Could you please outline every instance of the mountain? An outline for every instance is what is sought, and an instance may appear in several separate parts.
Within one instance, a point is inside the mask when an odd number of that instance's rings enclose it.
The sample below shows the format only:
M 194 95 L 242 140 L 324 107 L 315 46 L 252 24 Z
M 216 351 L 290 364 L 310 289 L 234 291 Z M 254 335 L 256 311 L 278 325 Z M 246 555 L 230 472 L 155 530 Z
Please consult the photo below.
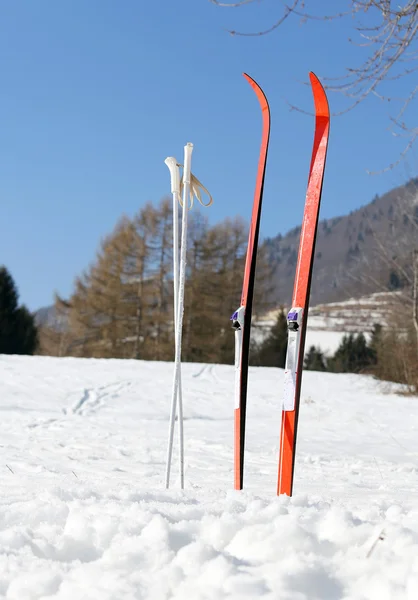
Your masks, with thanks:
M 67 320 L 65 316 L 57 314 L 57 311 L 55 305 L 51 305 L 49 306 L 40 308 L 34 313 L 36 325 L 39 327 L 47 327 L 52 329 L 58 332 L 61 331 L 65 331 L 67 327 Z
M 54 326 L 56 317 L 55 312 L 56 314 L 55 305 L 50 305 L 52 306 L 43 307 L 39 309 L 34 313 L 35 317 L 35 321 L 38 326 Z
M 340 301 L 353 296 L 391 289 L 397 289 L 409 283 L 407 275 L 412 265 L 411 252 L 415 245 L 418 234 L 418 177 L 404 185 L 396 188 L 381 196 L 376 195 L 370 203 L 347 215 L 319 221 L 311 294 L 311 304 Z M 288 304 L 291 300 L 301 227 L 296 227 L 286 234 L 266 239 L 263 243 L 273 270 L 274 289 L 272 299 L 273 304 Z

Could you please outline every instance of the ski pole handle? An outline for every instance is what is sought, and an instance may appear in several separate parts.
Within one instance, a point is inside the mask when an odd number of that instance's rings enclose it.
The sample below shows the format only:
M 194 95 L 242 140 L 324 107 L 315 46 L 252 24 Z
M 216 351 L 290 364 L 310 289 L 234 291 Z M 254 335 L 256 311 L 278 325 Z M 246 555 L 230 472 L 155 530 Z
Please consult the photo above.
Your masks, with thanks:
M 180 196 L 180 172 L 178 163 L 175 157 L 167 157 L 164 161 L 168 168 L 169 168 L 171 180 L 171 193 Z
M 193 150 L 193 144 L 189 142 L 184 147 L 184 160 L 183 183 L 188 185 L 189 187 L 191 183 L 191 157 Z

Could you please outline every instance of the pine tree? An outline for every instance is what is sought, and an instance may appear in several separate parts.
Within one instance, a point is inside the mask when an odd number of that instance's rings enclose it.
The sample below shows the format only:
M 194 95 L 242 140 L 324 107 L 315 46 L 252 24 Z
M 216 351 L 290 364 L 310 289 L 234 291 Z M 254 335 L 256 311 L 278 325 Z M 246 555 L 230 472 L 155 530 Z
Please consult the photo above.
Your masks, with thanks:
M 19 345 L 17 353 L 25 355 L 33 355 L 38 345 L 38 332 L 33 314 L 23 305 L 17 309 L 17 318 L 16 335 Z
M 354 352 L 354 335 L 351 333 L 343 336 L 339 346 L 336 351 L 332 358 L 331 357 L 328 363 L 330 370 L 336 372 L 352 372 L 355 359 Z
M 33 354 L 38 344 L 38 335 L 34 317 L 25 306 L 18 307 L 18 293 L 12 277 L 4 266 L 0 268 L 0 354 Z
M 373 350 L 368 346 L 363 332 L 357 335 L 351 334 L 344 335 L 342 340 L 333 357 L 329 359 L 328 364 L 331 371 L 338 372 L 347 372 L 358 373 L 363 371 L 373 364 Z
M 287 323 L 287 317 L 282 306 L 277 316 L 276 321 L 267 337 L 254 352 L 251 360 L 251 364 L 261 366 L 273 366 L 283 368 L 285 367 L 287 347 L 288 338 Z
M 15 335 L 17 323 L 18 294 L 13 280 L 9 272 L 5 267 L 1 267 L 0 270 L 0 354 L 14 354 L 16 350 L 16 344 Z
M 306 354 L 304 361 L 304 369 L 308 370 L 319 371 L 327 371 L 326 363 L 324 355 L 320 350 L 320 349 L 312 345 Z
M 372 363 L 373 359 L 373 354 L 371 350 L 363 333 L 359 333 L 354 340 L 354 349 L 355 361 L 354 365 L 355 371 L 353 372 L 360 372 L 364 370 L 369 367 Z

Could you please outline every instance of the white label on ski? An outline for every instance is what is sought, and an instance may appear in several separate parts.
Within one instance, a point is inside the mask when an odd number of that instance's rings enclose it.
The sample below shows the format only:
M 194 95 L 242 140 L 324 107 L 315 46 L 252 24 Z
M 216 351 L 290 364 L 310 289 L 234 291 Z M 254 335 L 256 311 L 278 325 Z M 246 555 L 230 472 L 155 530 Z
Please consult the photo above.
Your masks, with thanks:
M 293 308 L 289 311 L 287 320 L 288 326 L 288 343 L 286 359 L 284 383 L 283 411 L 291 411 L 295 410 L 296 382 L 298 367 L 301 332 L 303 312 L 303 308 Z

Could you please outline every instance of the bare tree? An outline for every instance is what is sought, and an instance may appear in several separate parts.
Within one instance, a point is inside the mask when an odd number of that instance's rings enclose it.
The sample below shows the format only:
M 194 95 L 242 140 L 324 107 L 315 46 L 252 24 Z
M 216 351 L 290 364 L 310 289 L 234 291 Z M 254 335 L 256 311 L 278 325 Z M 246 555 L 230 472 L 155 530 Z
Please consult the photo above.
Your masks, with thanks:
M 378 292 L 374 298 L 374 302 L 369 298 L 366 306 L 369 316 L 364 322 L 364 329 L 369 330 L 377 323 L 384 326 L 376 348 L 378 362 L 375 374 L 380 378 L 406 384 L 409 390 L 415 393 L 418 389 L 417 359 L 418 345 L 418 189 L 415 181 L 411 181 L 404 192 L 390 201 L 388 212 L 381 221 L 373 221 L 365 208 L 364 225 L 363 229 L 367 235 L 369 247 L 367 252 L 360 252 L 353 261 L 351 270 L 347 269 L 346 273 L 350 280 L 360 287 L 364 292 Z
M 399 300 L 412 306 L 412 292 L 414 281 L 414 262 L 412 258 L 414 250 L 418 248 L 416 241 L 418 233 L 418 190 L 415 181 L 411 181 L 401 194 L 391 200 L 387 214 L 382 213 L 381 219 L 374 221 L 367 206 L 363 211 L 363 220 L 360 224 L 360 228 L 364 231 L 367 242 L 363 238 L 363 250 L 366 243 L 369 251 L 362 250 L 358 255 L 353 257 L 351 268 L 346 270 L 349 280 L 363 284 L 360 292 L 385 292 L 397 290 L 404 290 L 406 294 L 399 295 Z
M 337 114 L 348 112 L 370 96 L 374 96 L 383 101 L 390 102 L 393 109 L 390 128 L 394 136 L 406 137 L 405 145 L 398 159 L 384 170 L 389 170 L 399 163 L 413 145 L 418 136 L 418 128 L 407 125 L 406 116 L 407 109 L 418 94 L 418 87 L 414 75 L 418 68 L 418 46 L 417 42 L 418 22 L 418 2 L 413 0 L 336 0 L 334 4 L 336 9 L 334 13 L 324 12 L 324 3 L 314 0 L 282 0 L 271 25 L 267 29 L 250 32 L 229 31 L 231 34 L 243 36 L 262 36 L 277 30 L 284 22 L 293 17 L 299 18 L 302 22 L 323 20 L 328 21 L 347 18 L 351 19 L 355 35 L 347 41 L 353 44 L 365 48 L 366 54 L 363 62 L 354 66 L 347 66 L 344 73 L 336 78 L 322 78 L 328 90 L 344 95 L 348 101 L 347 106 Z M 409 91 L 404 97 L 398 97 L 396 93 L 387 94 L 385 83 L 398 81 L 409 76 L 411 80 Z M 222 7 L 241 7 L 261 0 L 241 0 L 226 2 L 219 0 L 208 0 L 212 3 Z
M 415 249 L 413 252 L 413 287 L 412 285 L 413 291 L 413 323 L 416 336 L 417 340 L 417 352 L 418 350 L 418 250 Z

